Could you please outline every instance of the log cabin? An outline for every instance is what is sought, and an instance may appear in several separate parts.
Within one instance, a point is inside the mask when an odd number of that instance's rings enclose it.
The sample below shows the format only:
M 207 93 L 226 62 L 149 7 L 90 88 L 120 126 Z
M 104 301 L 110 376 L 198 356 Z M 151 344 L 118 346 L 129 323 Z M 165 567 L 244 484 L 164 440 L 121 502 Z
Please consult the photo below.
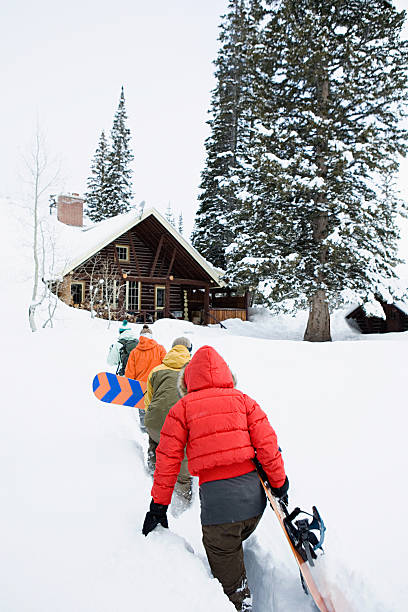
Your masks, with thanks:
M 88 227 L 83 227 L 83 200 L 76 195 L 58 196 L 57 207 L 57 216 L 60 223 L 76 227 L 75 254 L 65 266 L 57 292 L 61 299 L 71 306 L 92 310 L 99 316 L 116 320 L 124 318 L 136 323 L 151 322 L 164 317 L 186 320 L 199 324 L 219 323 L 230 318 L 248 319 L 249 293 L 241 295 L 225 282 L 222 271 L 213 267 L 156 209 L 150 208 L 139 215 L 134 211 L 129 212 Z

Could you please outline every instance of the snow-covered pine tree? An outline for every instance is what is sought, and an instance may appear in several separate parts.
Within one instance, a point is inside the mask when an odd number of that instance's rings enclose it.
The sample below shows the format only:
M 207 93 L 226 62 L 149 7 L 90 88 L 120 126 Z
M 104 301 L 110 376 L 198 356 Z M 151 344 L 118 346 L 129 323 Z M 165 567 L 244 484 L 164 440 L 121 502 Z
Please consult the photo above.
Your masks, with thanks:
M 180 213 L 178 221 L 178 232 L 182 235 L 183 235 L 184 229 L 184 224 L 183 217 L 182 213 Z
M 175 216 L 172 209 L 170 202 L 169 200 L 165 215 L 166 220 L 174 227 L 175 227 Z
M 257 135 L 252 138 L 246 183 L 241 186 L 243 205 L 236 218 L 235 239 L 229 249 L 228 276 L 238 284 L 257 288 L 270 306 L 309 307 L 309 319 L 304 338 L 310 341 L 331 340 L 329 307 L 340 302 L 344 290 L 360 301 L 389 297 L 395 282 L 398 230 L 395 219 L 402 208 L 388 181 L 385 197 L 380 187 L 383 176 L 394 175 L 398 168 L 398 156 L 407 152 L 407 132 L 398 126 L 406 108 L 408 49 L 401 36 L 405 15 L 383 0 L 268 0 L 269 8 L 260 36 L 258 72 L 254 84 Z
M 86 209 L 87 214 L 90 219 L 97 222 L 109 216 L 108 202 L 107 183 L 108 179 L 107 174 L 108 152 L 108 144 L 105 137 L 104 131 L 102 131 L 99 142 L 91 167 L 91 175 L 88 179 L 87 184 L 87 191 L 85 195 Z
M 230 214 L 239 204 L 237 197 L 239 178 L 250 133 L 251 121 L 250 117 L 251 113 L 250 67 L 247 62 L 252 60 L 248 50 L 256 43 L 253 12 L 260 11 L 259 2 L 252 1 L 252 12 L 248 8 L 248 0 L 230 0 L 227 13 L 222 18 L 219 39 L 221 43 L 217 58 L 215 62 L 217 85 L 213 91 L 209 122 L 211 133 L 206 142 L 207 157 L 200 187 L 199 204 L 192 236 L 192 242 L 202 255 L 215 265 L 221 268 L 225 267 L 225 248 L 232 242 L 233 232 L 230 223 Z
M 132 172 L 130 165 L 134 158 L 129 145 L 131 136 L 130 131 L 126 125 L 127 117 L 125 107 L 124 89 L 122 85 L 118 108 L 115 115 L 111 132 L 111 148 L 108 158 L 108 212 L 107 217 L 112 217 L 128 211 L 131 207 L 132 191 L 132 185 L 131 178 Z

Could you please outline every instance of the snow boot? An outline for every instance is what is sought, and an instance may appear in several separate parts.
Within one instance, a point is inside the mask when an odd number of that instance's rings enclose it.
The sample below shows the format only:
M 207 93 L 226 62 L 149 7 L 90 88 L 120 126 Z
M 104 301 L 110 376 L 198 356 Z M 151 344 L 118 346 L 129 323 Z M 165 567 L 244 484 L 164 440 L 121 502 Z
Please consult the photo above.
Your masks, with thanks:
M 252 612 L 252 597 L 250 592 L 246 575 L 242 579 L 240 586 L 232 593 L 227 596 L 235 606 L 238 612 Z
M 173 497 L 172 496 L 171 511 L 172 515 L 176 518 L 179 516 L 191 506 L 192 498 L 192 478 L 188 476 L 188 479 L 181 481 L 178 480 L 175 485 Z
M 155 470 L 156 464 L 156 450 L 158 445 L 149 435 L 149 444 L 147 452 L 147 465 L 149 473 L 153 476 Z

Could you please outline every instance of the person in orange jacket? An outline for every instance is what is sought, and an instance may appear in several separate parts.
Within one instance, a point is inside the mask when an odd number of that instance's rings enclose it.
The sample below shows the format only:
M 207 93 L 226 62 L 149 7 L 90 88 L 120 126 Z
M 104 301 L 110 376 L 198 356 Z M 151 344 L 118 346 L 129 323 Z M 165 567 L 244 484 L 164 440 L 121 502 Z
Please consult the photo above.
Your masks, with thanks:
M 152 330 L 145 324 L 140 332 L 139 343 L 130 353 L 125 372 L 126 377 L 143 382 L 147 382 L 148 377 L 152 369 L 161 364 L 166 354 L 165 348 L 152 338 Z M 140 424 L 142 431 L 147 432 L 144 424 L 145 410 L 139 409 Z

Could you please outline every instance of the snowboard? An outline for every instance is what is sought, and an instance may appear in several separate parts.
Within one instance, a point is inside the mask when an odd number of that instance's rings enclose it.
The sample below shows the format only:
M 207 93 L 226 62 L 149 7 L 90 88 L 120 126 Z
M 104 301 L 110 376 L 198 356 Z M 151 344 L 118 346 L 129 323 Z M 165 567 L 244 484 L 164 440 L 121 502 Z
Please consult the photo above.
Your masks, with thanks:
M 318 577 L 314 563 L 316 556 L 312 546 L 308 541 L 304 547 L 299 545 L 299 529 L 292 524 L 292 518 L 303 512 L 297 508 L 290 514 L 285 504 L 278 499 L 272 494 L 269 483 L 261 465 L 256 461 L 256 465 L 259 477 L 268 500 L 277 518 L 289 544 L 300 571 L 302 586 L 306 594 L 310 595 L 317 609 L 321 612 L 335 612 L 334 605 L 327 595 L 323 594 L 318 582 Z M 315 508 L 313 508 L 313 517 L 321 520 Z M 303 523 L 307 523 L 307 521 L 300 521 L 296 524 Z M 322 522 L 323 528 L 323 536 L 325 528 Z
M 121 376 L 108 372 L 101 372 L 94 377 L 92 386 L 95 397 L 103 402 L 120 405 L 145 409 L 144 401 L 144 397 L 146 390 L 146 382 L 142 381 L 138 381 Z

